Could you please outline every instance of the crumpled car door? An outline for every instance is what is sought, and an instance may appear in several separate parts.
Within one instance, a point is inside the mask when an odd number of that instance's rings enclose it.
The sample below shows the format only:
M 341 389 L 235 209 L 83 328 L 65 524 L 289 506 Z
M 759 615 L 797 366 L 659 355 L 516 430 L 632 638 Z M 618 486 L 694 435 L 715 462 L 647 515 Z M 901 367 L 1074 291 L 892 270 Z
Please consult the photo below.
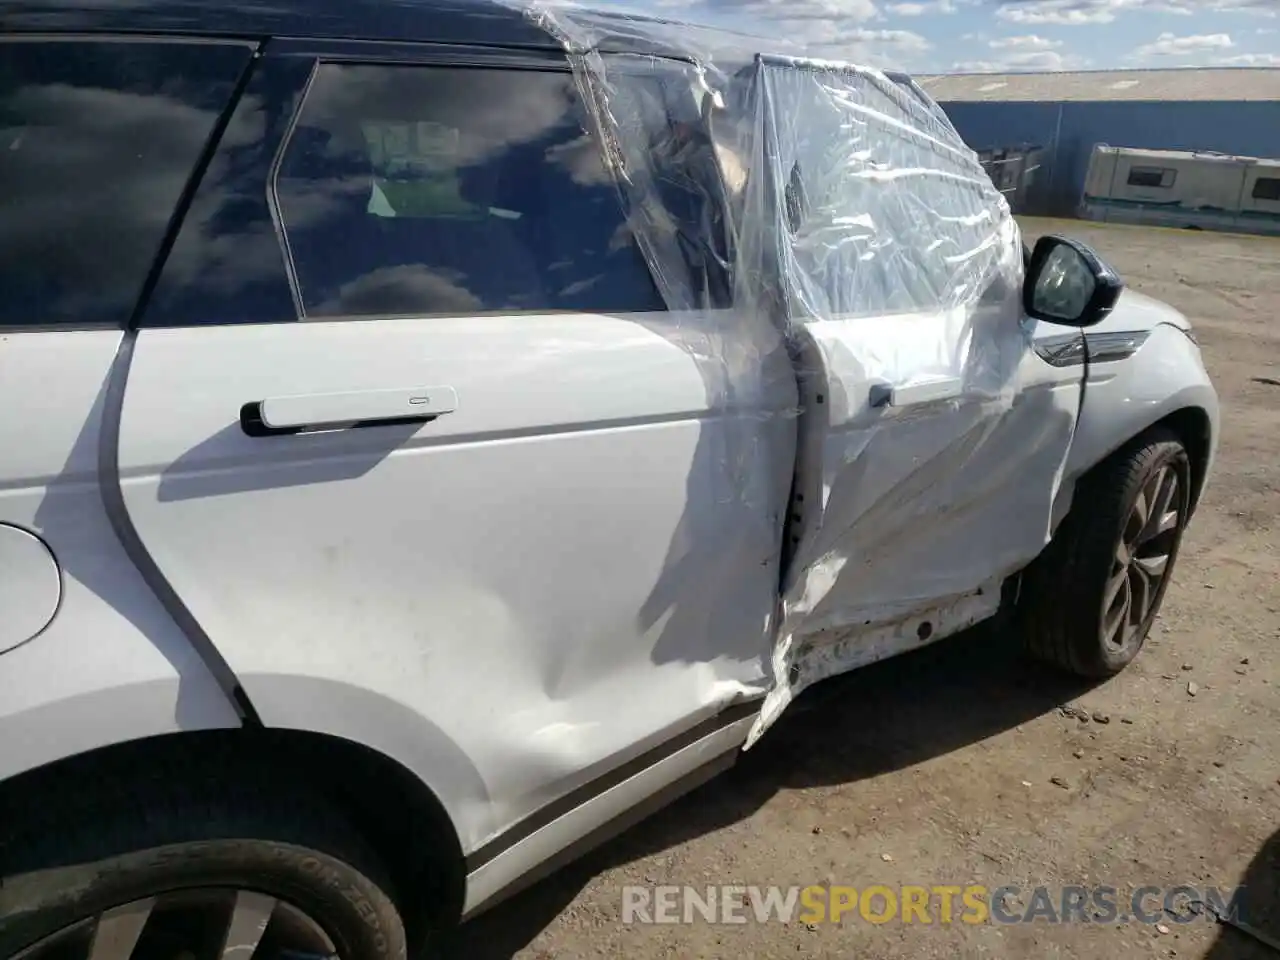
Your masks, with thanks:
M 759 114 L 755 188 L 744 207 L 742 246 L 763 264 L 775 257 L 774 292 L 761 296 L 783 314 L 801 389 L 800 439 L 780 624 L 772 663 L 775 683 L 752 735 L 753 743 L 801 690 L 814 682 L 956 632 L 996 612 L 1004 580 L 1036 556 L 1050 537 L 1052 513 L 1078 411 L 1079 373 L 1053 371 L 1035 357 L 1021 303 L 1022 243 L 1009 208 L 938 107 L 917 89 L 872 70 L 760 58 L 756 64 L 754 105 Z

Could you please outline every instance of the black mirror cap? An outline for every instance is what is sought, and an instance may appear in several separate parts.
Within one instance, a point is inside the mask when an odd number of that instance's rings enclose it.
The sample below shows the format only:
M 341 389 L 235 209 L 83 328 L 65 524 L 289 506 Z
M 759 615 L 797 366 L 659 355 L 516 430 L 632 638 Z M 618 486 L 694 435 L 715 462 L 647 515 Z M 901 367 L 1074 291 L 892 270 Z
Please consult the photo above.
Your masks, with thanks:
M 1076 239 L 1059 235 L 1046 235 L 1038 239 L 1026 269 L 1023 296 L 1024 310 L 1029 317 L 1047 322 L 1084 328 L 1095 325 L 1104 319 L 1112 312 L 1125 286 L 1118 273 L 1112 268 L 1088 245 Z M 1073 321 L 1043 314 L 1034 309 L 1034 294 L 1036 280 L 1053 250 L 1064 244 L 1078 253 L 1093 275 L 1096 286 L 1093 296 L 1081 316 Z

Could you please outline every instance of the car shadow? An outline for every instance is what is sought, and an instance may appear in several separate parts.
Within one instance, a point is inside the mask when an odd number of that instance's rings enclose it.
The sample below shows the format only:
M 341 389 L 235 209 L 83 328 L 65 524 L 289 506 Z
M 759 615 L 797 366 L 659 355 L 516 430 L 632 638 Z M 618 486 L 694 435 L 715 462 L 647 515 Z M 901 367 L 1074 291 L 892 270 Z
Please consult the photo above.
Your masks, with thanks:
M 1239 903 L 1238 918 L 1254 931 L 1276 943 L 1280 943 L 1280 830 L 1264 843 L 1248 866 L 1239 884 L 1243 889 Z M 1205 956 L 1205 960 L 1274 960 L 1280 956 L 1280 949 L 1263 942 L 1255 936 L 1226 924 L 1219 924 L 1217 937 Z
M 347 430 L 341 440 L 342 456 L 334 455 L 335 445 L 333 434 L 325 433 L 256 440 L 256 446 L 246 451 L 244 429 L 238 421 L 222 428 L 181 455 L 161 473 L 156 496 L 160 503 L 239 494 L 248 492 L 353 480 L 363 477 L 397 451 L 404 449 L 421 423 L 380 424 L 377 429 Z
M 990 737 L 1049 712 L 1089 689 L 1089 683 L 1042 667 L 1019 656 L 1017 639 L 1008 631 L 982 625 L 942 642 L 825 682 L 804 693 L 762 741 L 726 773 L 521 894 L 462 926 L 436 947 L 439 957 L 473 960 L 505 960 L 524 948 L 552 922 L 596 875 L 615 867 L 642 859 L 750 817 L 779 791 L 852 783 L 920 763 Z

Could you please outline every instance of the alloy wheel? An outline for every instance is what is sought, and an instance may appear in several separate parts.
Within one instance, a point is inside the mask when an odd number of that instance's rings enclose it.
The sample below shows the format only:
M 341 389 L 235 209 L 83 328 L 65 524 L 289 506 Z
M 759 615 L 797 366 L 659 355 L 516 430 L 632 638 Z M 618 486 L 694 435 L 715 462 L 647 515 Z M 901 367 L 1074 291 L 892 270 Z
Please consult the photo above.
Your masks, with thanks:
M 298 908 L 268 895 L 244 890 L 213 888 L 179 891 L 128 903 L 67 927 L 26 949 L 14 960 L 340 960 L 333 943 L 318 924 Z
M 1174 464 L 1168 463 L 1158 469 L 1143 485 L 1131 509 L 1118 542 L 1104 593 L 1102 630 L 1105 643 L 1114 649 L 1122 649 L 1147 628 L 1163 592 L 1163 587 L 1184 525 L 1183 504 L 1179 474 Z

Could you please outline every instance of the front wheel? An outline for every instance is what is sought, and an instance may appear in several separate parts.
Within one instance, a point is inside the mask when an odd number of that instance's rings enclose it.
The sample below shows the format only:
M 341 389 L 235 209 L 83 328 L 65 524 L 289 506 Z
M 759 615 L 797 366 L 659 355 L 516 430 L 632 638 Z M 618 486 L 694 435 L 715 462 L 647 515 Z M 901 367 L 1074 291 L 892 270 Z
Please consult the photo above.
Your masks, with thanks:
M 1015 618 L 1030 654 L 1083 677 L 1100 678 L 1118 673 L 1139 654 L 1162 603 L 1191 509 L 1191 472 L 1188 454 L 1177 435 L 1165 428 L 1155 428 L 1099 465 L 1078 485 L 1072 509 L 1048 548 L 1025 573 Z

